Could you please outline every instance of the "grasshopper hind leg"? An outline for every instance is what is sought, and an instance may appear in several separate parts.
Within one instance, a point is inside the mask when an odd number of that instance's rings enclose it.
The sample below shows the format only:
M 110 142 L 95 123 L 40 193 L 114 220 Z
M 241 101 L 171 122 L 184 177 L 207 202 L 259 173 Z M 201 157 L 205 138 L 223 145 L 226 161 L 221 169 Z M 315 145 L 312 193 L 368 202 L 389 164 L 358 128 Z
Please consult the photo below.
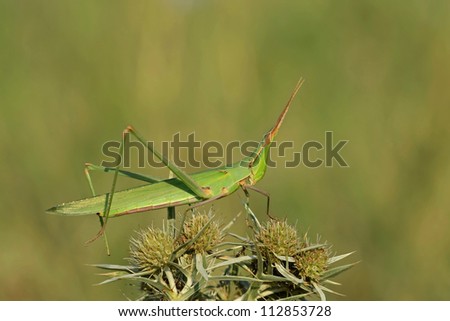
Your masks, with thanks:
M 105 246 L 108 257 L 110 255 L 110 251 L 109 244 L 106 233 L 105 232 L 106 223 L 102 216 L 98 212 L 99 221 L 101 226 L 100 230 L 95 237 L 87 241 L 86 244 L 88 244 L 92 242 L 102 235 L 104 236 Z M 91 192 L 93 196 L 96 196 L 95 190 L 92 181 L 90 174 L 90 170 L 92 170 L 92 168 L 90 168 L 90 164 L 85 164 L 85 167 L 84 172 L 90 188 Z

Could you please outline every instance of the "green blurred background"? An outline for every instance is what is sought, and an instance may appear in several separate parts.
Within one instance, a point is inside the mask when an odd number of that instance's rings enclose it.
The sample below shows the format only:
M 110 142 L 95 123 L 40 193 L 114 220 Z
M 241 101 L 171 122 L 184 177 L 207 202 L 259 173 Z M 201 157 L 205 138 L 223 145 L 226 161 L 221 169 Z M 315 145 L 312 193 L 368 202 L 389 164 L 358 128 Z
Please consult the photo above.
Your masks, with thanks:
M 337 300 L 450 300 L 450 203 L 449 192 L 450 170 L 449 131 L 450 103 L 450 14 L 449 1 L 197 1 L 0 1 L 0 219 L 0 300 L 125 300 L 126 285 L 92 286 L 103 279 L 88 263 L 122 263 L 127 254 L 127 241 L 133 230 L 152 224 L 159 225 L 165 211 L 133 215 L 110 221 L 108 229 L 113 255 L 106 257 L 102 240 L 85 247 L 83 243 L 98 231 L 97 217 L 67 218 L 45 214 L 45 209 L 62 202 L 90 195 L 83 173 L 83 162 L 99 163 L 102 159 L 101 146 L 106 140 L 119 140 L 125 125 L 132 124 L 154 142 L 169 141 L 178 130 L 184 138 L 194 130 L 198 141 L 258 140 L 271 127 L 300 75 L 307 80 L 279 132 L 278 140 L 293 140 L 298 148 L 308 140 L 324 141 L 324 131 L 333 131 L 335 140 L 351 140 L 341 152 L 350 168 L 272 168 L 257 186 L 272 193 L 272 212 L 287 219 L 314 237 L 318 233 L 339 253 L 357 251 L 347 262 L 362 262 L 336 279 L 344 285 L 334 288 L 347 296 L 329 298 Z M 215 203 L 216 213 L 225 221 L 243 209 L 237 194 Z M 112 176 L 98 174 L 93 176 L 99 191 L 108 191 Z M 264 220 L 264 199 L 256 194 L 251 201 Z

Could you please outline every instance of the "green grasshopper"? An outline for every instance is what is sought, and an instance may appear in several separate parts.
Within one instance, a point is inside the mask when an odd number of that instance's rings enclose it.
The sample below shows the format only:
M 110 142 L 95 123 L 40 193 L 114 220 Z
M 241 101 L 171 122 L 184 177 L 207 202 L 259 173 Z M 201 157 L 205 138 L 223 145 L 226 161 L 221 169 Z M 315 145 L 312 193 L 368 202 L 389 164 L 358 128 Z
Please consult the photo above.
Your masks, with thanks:
M 87 215 L 98 215 L 102 227 L 98 234 L 91 241 L 95 240 L 104 233 L 108 218 L 158 209 L 168 208 L 169 214 L 169 219 L 173 219 L 175 214 L 174 207 L 184 205 L 189 205 L 188 210 L 214 201 L 232 194 L 240 187 L 244 192 L 248 200 L 249 196 L 248 189 L 254 190 L 267 196 L 267 212 L 269 208 L 270 199 L 269 194 L 253 186 L 265 175 L 270 146 L 278 132 L 292 101 L 303 83 L 303 79 L 300 79 L 294 89 L 288 101 L 275 124 L 265 135 L 251 155 L 234 164 L 191 174 L 187 174 L 155 149 L 151 143 L 147 143 L 144 139 L 133 127 L 129 126 L 123 131 L 123 136 L 130 134 L 143 144 L 159 159 L 168 167 L 175 177 L 166 179 L 158 179 L 123 170 L 118 167 L 105 167 L 86 164 L 85 172 L 93 197 L 83 199 L 60 204 L 47 210 L 48 213 L 70 216 Z M 96 196 L 89 172 L 95 170 L 114 173 L 111 192 Z M 118 174 L 146 182 L 149 184 L 120 191 L 115 191 L 116 182 Z M 123 139 L 119 153 L 123 156 Z

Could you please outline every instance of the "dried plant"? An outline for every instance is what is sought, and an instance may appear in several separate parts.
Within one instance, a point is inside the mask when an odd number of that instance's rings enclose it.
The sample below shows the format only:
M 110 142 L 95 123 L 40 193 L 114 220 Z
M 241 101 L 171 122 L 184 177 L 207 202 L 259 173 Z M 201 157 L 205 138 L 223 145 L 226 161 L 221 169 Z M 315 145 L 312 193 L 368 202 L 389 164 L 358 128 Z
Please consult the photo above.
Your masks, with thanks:
M 182 223 L 176 237 L 166 229 L 148 228 L 138 232 L 136 237 L 131 238 L 129 265 L 119 265 L 99 264 L 94 266 L 110 271 L 104 274 L 109 278 L 100 284 L 123 280 L 139 282 L 142 293 L 136 300 L 287 300 L 326 299 L 325 292 L 339 294 L 328 287 L 339 284 L 330 279 L 352 267 L 355 263 L 335 266 L 337 262 L 352 254 L 333 255 L 328 244 L 320 242 L 312 243 L 306 234 L 299 236 L 297 229 L 285 220 L 270 219 L 262 225 L 248 206 L 246 206 L 248 235 L 240 236 L 229 231 L 238 217 L 223 227 L 215 220 L 212 212 L 193 214 Z

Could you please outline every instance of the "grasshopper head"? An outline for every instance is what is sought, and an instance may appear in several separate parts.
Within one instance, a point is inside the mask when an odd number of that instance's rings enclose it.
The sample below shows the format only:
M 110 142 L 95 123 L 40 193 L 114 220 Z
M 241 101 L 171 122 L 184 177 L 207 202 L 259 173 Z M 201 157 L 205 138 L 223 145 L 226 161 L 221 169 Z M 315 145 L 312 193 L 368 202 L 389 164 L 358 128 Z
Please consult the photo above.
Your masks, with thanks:
M 252 178 L 254 182 L 258 181 L 264 176 L 267 166 L 267 160 L 270 154 L 270 146 L 274 140 L 283 121 L 288 111 L 292 101 L 298 92 L 304 81 L 302 77 L 296 85 L 288 101 L 272 129 L 267 132 L 263 137 L 255 151 L 249 158 L 247 161 L 248 165 L 252 172 Z

